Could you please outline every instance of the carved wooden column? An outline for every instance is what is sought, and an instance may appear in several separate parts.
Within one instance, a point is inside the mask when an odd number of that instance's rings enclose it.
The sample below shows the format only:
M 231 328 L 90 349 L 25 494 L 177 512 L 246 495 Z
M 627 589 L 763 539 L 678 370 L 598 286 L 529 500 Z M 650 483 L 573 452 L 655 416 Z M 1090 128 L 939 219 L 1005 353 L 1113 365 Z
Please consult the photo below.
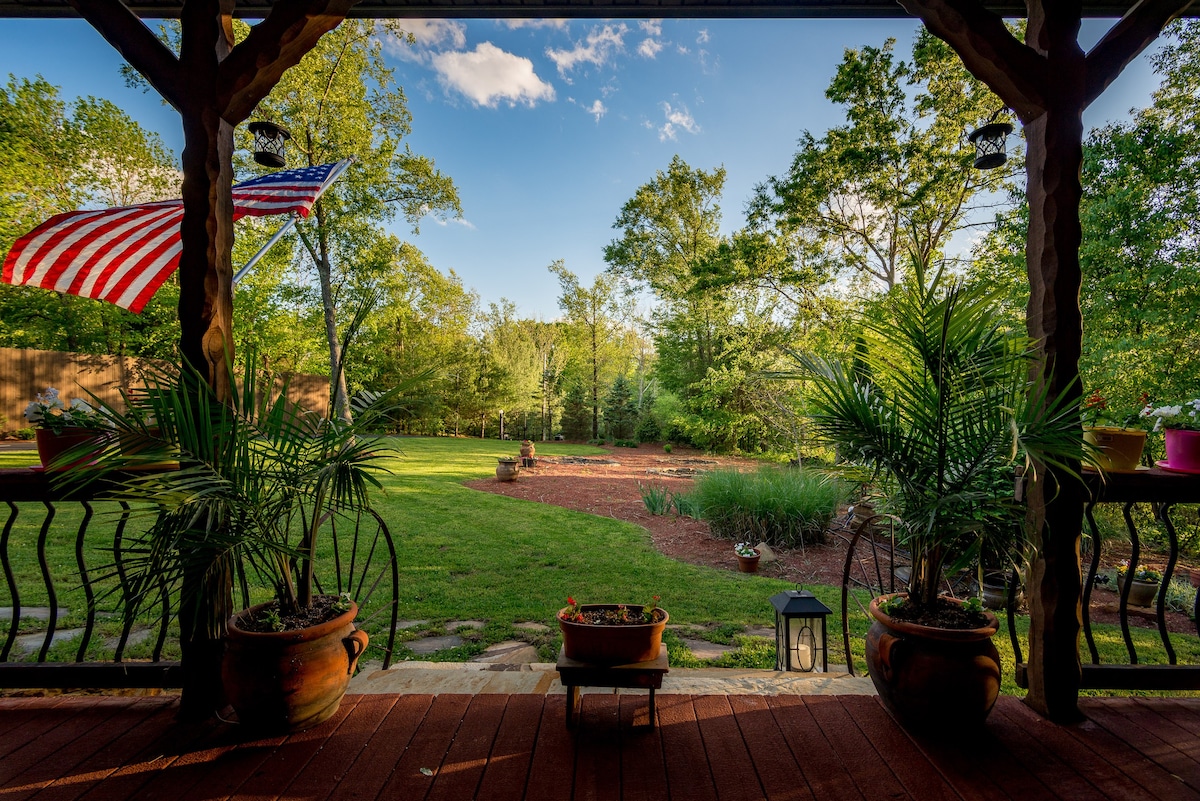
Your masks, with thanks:
M 288 68 L 298 63 L 324 33 L 337 26 L 357 0 L 290 0 L 272 5 L 268 14 L 240 44 L 233 41 L 232 20 L 236 0 L 185 0 L 181 12 L 181 52 L 177 58 L 120 0 L 67 0 L 180 112 L 184 132 L 180 280 L 180 348 L 184 359 L 206 377 L 221 398 L 229 398 L 228 365 L 233 356 L 231 251 L 233 242 L 232 159 L 234 127 L 248 117 Z M 184 677 L 181 717 L 205 718 L 222 705 L 220 666 L 225 622 L 231 612 L 231 572 L 215 568 L 184 577 L 184 601 L 179 610 Z
M 1082 344 L 1079 254 L 1083 111 L 1191 0 L 1140 0 L 1086 57 L 1077 43 L 1082 9 L 1078 0 L 1027 0 L 1028 22 L 1024 45 L 1013 38 L 1000 19 L 973 0 L 897 0 L 908 12 L 922 19 L 930 31 L 953 47 L 973 75 L 985 82 L 1022 121 L 1027 145 L 1027 194 L 1030 216 L 1026 255 L 1031 294 L 1026 320 L 1030 335 L 1037 340 L 1043 357 L 1039 379 L 1050 385 L 1051 397 L 1079 402 L 1078 367 Z M 1033 484 L 1029 498 L 1031 522 L 1040 539 L 1028 590 L 1031 614 L 1028 704 L 1057 722 L 1079 719 L 1077 701 L 1081 672 L 1079 656 L 1082 585 L 1079 552 L 1082 528 L 1083 488 L 1078 482 L 1043 471 L 1041 480 Z

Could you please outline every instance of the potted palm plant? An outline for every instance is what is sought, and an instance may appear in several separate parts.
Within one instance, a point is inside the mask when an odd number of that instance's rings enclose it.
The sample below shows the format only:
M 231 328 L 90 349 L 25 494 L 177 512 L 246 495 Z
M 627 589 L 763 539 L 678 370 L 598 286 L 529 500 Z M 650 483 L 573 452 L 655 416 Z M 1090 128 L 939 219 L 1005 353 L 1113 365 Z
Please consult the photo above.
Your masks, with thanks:
M 868 669 L 883 701 L 905 724 L 935 728 L 983 722 L 999 694 L 1000 657 L 991 640 L 999 621 L 974 598 L 966 602 L 942 596 L 945 577 L 981 563 L 980 557 L 1017 564 L 1027 543 L 1023 525 L 1024 511 L 1013 498 L 1013 462 L 1025 461 L 1027 471 L 1042 463 L 1068 468 L 1083 452 L 1078 409 L 1049 408 L 1029 379 L 1036 351 L 1026 337 L 1001 323 L 995 290 L 959 282 L 947 283 L 940 271 L 930 274 L 916 263 L 908 280 L 879 301 L 881 307 L 862 317 L 865 348 L 856 354 L 858 369 L 852 371 L 833 361 L 803 357 L 805 372 L 815 380 L 813 429 L 836 448 L 844 460 L 876 470 L 884 509 L 896 516 L 900 543 L 913 562 L 906 592 L 877 597 L 869 607 L 873 622 L 867 637 Z
M 119 562 L 127 605 L 133 608 L 167 590 L 180 593 L 181 623 L 189 619 L 211 641 L 226 641 L 221 671 L 226 696 L 242 723 L 256 728 L 295 731 L 315 725 L 335 713 L 368 638 L 353 626 L 357 608 L 352 598 L 314 594 L 314 572 L 321 555 L 321 530 L 332 514 L 349 515 L 370 509 L 369 490 L 380 486 L 377 476 L 390 452 L 371 434 L 403 388 L 356 403 L 353 424 L 326 419 L 292 405 L 250 354 L 242 376 L 230 375 L 231 399 L 223 403 L 199 376 L 148 374 L 145 386 L 126 395 L 123 409 L 107 404 L 105 412 L 117 434 L 88 470 L 71 472 L 70 481 L 110 480 L 105 497 L 150 508 L 153 518 L 143 534 L 125 538 Z M 263 587 L 274 599 L 235 613 L 232 587 Z M 137 469 L 165 463 L 178 465 L 177 469 Z M 143 421 L 153 418 L 158 426 L 149 429 Z M 194 620 L 196 609 L 207 610 L 200 620 Z M 133 439 L 139 447 L 121 446 Z

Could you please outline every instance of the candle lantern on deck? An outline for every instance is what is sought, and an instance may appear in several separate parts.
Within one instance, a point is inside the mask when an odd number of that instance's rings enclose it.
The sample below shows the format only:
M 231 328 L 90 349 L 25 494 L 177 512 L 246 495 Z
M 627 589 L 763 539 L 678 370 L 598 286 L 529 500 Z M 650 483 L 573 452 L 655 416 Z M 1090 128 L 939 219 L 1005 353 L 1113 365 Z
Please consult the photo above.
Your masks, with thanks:
M 775 625 L 776 641 L 776 671 L 828 672 L 827 628 L 826 619 L 832 611 L 810 592 L 803 590 L 789 590 L 774 595 L 770 600 L 776 611 Z
M 976 153 L 974 165 L 977 169 L 984 170 L 996 168 L 1005 164 L 1007 160 L 1006 145 L 1007 137 L 1013 130 L 1013 126 L 1006 122 L 997 122 L 991 121 L 969 134 L 968 139 L 975 147 Z
M 286 166 L 286 141 L 291 138 L 290 132 L 285 128 L 272 122 L 260 120 L 249 123 L 248 130 L 254 135 L 254 160 L 261 165 L 274 168 L 282 168 Z

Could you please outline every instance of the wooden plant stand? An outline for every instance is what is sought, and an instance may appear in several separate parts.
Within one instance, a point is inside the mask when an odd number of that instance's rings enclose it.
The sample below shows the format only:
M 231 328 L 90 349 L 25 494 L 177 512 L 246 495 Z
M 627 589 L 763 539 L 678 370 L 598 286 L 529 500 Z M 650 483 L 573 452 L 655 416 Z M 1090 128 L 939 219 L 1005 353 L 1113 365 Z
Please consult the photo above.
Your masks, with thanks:
M 567 658 L 564 651 L 560 649 L 556 666 L 562 683 L 566 689 L 566 723 L 569 729 L 574 726 L 575 713 L 579 706 L 580 686 L 590 686 L 649 689 L 649 727 L 656 727 L 655 691 L 661 687 L 663 677 L 669 670 L 667 648 L 661 647 L 657 658 L 649 661 L 622 665 L 596 665 Z

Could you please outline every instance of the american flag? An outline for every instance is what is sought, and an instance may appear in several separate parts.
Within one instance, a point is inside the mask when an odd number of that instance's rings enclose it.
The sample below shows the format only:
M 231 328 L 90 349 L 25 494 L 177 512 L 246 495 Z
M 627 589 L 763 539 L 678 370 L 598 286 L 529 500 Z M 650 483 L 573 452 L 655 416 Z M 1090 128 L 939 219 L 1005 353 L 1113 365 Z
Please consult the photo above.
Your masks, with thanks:
M 5 260 L 0 279 L 7 284 L 33 286 L 105 301 L 138 313 L 178 266 L 180 251 L 180 228 L 183 212 L 181 199 L 107 209 L 70 212 L 54 216 L 17 240 Z M 272 173 L 233 186 L 234 218 L 294 213 L 307 217 L 312 205 L 345 162 Z

